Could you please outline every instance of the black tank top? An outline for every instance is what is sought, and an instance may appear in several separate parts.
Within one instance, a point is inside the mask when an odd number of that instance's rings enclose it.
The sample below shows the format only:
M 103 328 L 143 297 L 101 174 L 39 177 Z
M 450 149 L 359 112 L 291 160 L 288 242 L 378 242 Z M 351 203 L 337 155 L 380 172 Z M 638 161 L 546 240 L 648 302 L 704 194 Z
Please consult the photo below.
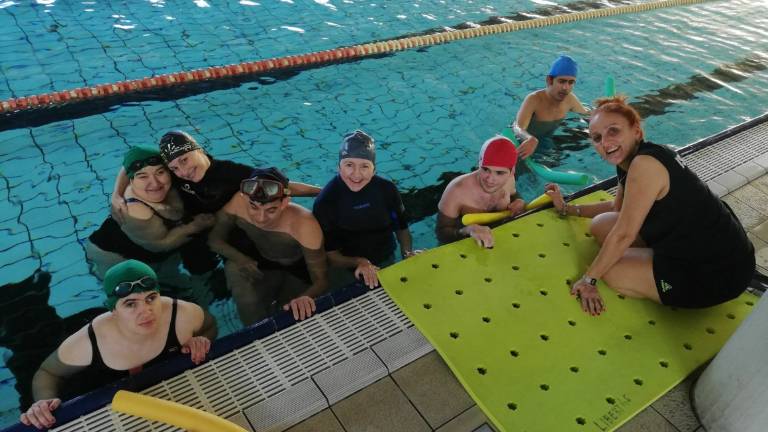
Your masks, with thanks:
M 166 342 L 164 347 L 160 354 L 137 368 L 126 370 L 116 370 L 111 368 L 105 364 L 99 350 L 95 333 L 93 328 L 92 321 L 88 326 L 88 333 L 92 348 L 92 360 L 89 368 L 99 372 L 105 372 L 105 375 L 115 375 L 117 379 L 140 372 L 145 367 L 150 366 L 166 359 L 180 351 L 181 345 L 178 340 L 176 330 L 177 300 L 173 298 L 171 319 L 167 333 Z
M 134 197 L 124 199 L 126 203 L 140 203 L 146 206 L 152 211 L 154 215 L 161 219 L 165 227 L 169 230 L 184 224 L 188 222 L 190 218 L 183 217 L 179 219 L 174 219 L 168 218 L 159 213 L 154 207 L 145 202 Z
M 640 236 L 656 254 L 702 263 L 727 261 L 742 259 L 752 253 L 752 245 L 740 223 L 729 207 L 711 192 L 706 184 L 692 171 L 687 167 L 681 157 L 674 151 L 667 147 L 644 141 L 640 143 L 637 155 L 647 155 L 659 161 L 666 169 L 669 175 L 669 190 L 665 197 L 654 202 L 640 229 Z M 626 188 L 627 172 L 617 166 L 618 181 Z

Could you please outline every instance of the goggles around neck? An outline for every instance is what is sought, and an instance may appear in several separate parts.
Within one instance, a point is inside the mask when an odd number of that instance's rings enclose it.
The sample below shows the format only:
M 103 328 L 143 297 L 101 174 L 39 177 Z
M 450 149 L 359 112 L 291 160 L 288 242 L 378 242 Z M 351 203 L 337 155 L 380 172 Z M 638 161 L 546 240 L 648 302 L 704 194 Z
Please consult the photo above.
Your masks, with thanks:
M 242 180 L 239 191 L 248 196 L 250 201 L 262 204 L 268 203 L 284 197 L 290 195 L 290 190 L 277 180 L 258 178 L 251 179 Z
M 135 281 L 128 281 L 119 283 L 114 289 L 113 293 L 115 297 L 120 298 L 126 297 L 134 292 L 137 286 L 142 288 L 137 292 L 154 291 L 157 285 L 157 281 L 150 276 L 145 276 Z
M 151 157 L 144 159 L 137 160 L 131 163 L 128 167 L 128 174 L 132 177 L 140 170 L 148 166 L 152 166 L 163 165 L 164 163 L 160 156 L 151 156 Z

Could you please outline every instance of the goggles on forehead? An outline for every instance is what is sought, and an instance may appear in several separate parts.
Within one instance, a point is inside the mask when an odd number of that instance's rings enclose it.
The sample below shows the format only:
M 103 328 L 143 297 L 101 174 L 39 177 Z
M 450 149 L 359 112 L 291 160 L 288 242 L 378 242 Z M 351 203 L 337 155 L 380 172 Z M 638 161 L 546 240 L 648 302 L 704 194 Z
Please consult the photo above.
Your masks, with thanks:
M 290 195 L 290 191 L 280 182 L 275 180 L 258 178 L 254 178 L 252 179 L 247 179 L 242 181 L 240 187 L 240 191 L 249 197 L 250 201 L 264 204 L 284 197 L 285 196 Z
M 163 165 L 164 163 L 160 156 L 151 156 L 151 157 L 144 159 L 137 160 L 131 163 L 128 168 L 128 172 L 135 173 L 147 166 L 152 166 Z
M 143 288 L 138 291 L 141 292 L 154 290 L 157 284 L 156 280 L 149 276 L 145 276 L 140 279 L 135 281 L 128 281 L 119 283 L 114 289 L 113 294 L 118 298 L 123 298 L 133 293 L 137 286 Z

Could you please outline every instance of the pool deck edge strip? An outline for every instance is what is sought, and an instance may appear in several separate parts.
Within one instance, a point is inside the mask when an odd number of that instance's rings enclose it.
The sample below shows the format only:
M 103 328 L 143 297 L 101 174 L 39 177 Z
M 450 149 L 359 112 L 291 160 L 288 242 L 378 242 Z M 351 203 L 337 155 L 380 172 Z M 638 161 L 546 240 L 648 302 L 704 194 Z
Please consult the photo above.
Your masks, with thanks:
M 453 29 L 439 33 L 363 44 L 295 55 L 172 73 L 119 82 L 103 84 L 0 101 L 0 114 L 52 107 L 68 103 L 100 98 L 134 92 L 145 91 L 187 83 L 253 74 L 261 74 L 276 70 L 285 70 L 345 60 L 358 59 L 414 48 L 418 48 L 451 42 L 457 40 L 480 37 L 500 33 L 504 33 L 631 13 L 646 12 L 651 10 L 709 2 L 714 0 L 662 0 L 652 2 L 583 11 L 522 21 L 515 21 L 457 30 Z

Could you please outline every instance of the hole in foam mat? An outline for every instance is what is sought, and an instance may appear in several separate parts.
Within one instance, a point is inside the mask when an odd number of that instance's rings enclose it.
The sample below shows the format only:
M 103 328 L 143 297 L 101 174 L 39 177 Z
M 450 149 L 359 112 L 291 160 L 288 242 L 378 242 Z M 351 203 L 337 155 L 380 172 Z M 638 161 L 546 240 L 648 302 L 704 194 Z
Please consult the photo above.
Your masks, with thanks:
M 632 335 L 630 334 L 626 334 L 623 336 L 625 340 L 629 341 L 633 339 Z
M 517 271 L 521 268 L 520 267 L 515 265 L 514 264 L 511 268 L 513 269 L 511 270 Z
M 546 342 L 549 341 L 550 337 L 548 335 L 544 334 L 540 334 L 540 338 L 541 340 Z
M 436 264 L 433 264 L 430 266 L 434 269 L 439 269 L 440 265 L 435 263 Z
M 643 384 L 643 380 L 640 378 L 634 378 L 633 381 L 637 386 L 642 386 Z
M 616 401 L 615 398 L 609 396 L 605 399 L 608 404 L 613 405 L 617 402 Z
M 482 321 L 486 323 L 490 323 L 491 322 L 491 318 L 486 316 L 484 317 L 482 317 Z
M 520 237 L 520 234 L 518 233 L 512 233 L 512 235 L 515 239 L 516 238 Z
M 513 402 L 510 402 L 506 404 L 508 409 L 513 411 L 517 410 L 518 406 L 517 404 Z
M 715 334 L 716 332 L 716 330 L 715 329 L 711 327 L 708 327 L 705 329 L 706 333 L 711 334 Z
M 626 297 L 625 296 L 621 294 L 617 294 L 617 298 L 621 299 L 619 300 L 624 300 Z
M 520 303 L 514 302 L 516 303 L 512 303 L 512 307 L 516 309 L 519 309 L 521 307 Z
M 656 325 L 656 321 L 654 320 L 649 320 L 648 323 L 649 325 L 654 326 Z
M 601 356 L 606 356 L 607 354 L 607 350 L 603 349 L 599 349 L 598 351 L 597 349 L 597 353 Z
M 539 291 L 540 295 L 545 296 L 549 295 L 548 294 L 548 291 L 544 290 L 541 290 Z
M 732 320 L 735 319 L 735 315 L 733 313 L 730 313 L 726 314 L 726 316 L 727 318 Z
M 540 258 L 546 258 L 546 254 L 544 253 L 539 253 L 538 256 Z
M 541 228 L 542 227 L 544 227 L 544 224 L 542 223 L 536 223 L 537 226 Z
M 591 233 L 588 232 L 584 234 L 585 236 L 585 237 L 589 238 L 593 237 Z
M 492 282 L 492 278 L 488 277 L 485 277 L 484 280 L 486 283 L 490 283 Z
M 659 365 L 663 368 L 667 368 L 669 367 L 669 363 L 668 362 L 664 360 L 660 360 L 659 363 Z
M 424 309 L 427 309 L 428 310 L 432 308 L 432 305 L 428 303 L 424 303 L 426 304 L 423 304 Z
M 684 349 L 689 351 L 693 349 L 693 346 L 689 343 L 684 343 L 683 346 Z
M 565 282 L 566 285 L 570 287 L 572 284 L 572 280 L 570 279 L 566 279 Z
M 547 384 L 542 384 L 538 387 L 543 391 L 548 391 L 550 388 L 551 387 Z
M 586 425 L 586 419 L 582 417 L 577 417 L 575 420 L 577 424 L 581 425 L 582 426 Z
M 510 350 L 510 355 L 515 358 L 519 357 L 520 354 L 519 353 L 517 350 Z
M 460 296 L 463 295 L 464 291 L 463 293 L 463 290 L 455 290 L 455 294 Z
M 481 366 L 477 368 L 477 372 L 481 375 L 485 375 L 487 374 L 487 370 L 486 368 Z
M 569 369 L 570 371 L 574 373 L 578 373 L 579 371 L 579 367 L 575 366 L 571 366 Z
M 463 254 L 458 255 L 461 257 L 459 258 L 466 259 L 467 257 L 467 255 L 462 253 Z
M 450 337 L 454 339 L 458 339 L 459 337 L 459 333 L 457 332 L 450 332 Z
M 408 278 L 403 276 L 403 277 L 400 278 L 400 281 L 404 283 L 408 281 Z
M 749 306 L 754 306 L 754 302 L 750 301 L 745 301 L 745 304 Z
M 569 327 L 570 326 L 576 326 L 576 321 L 572 320 L 568 320 Z
M 567 242 L 563 242 L 562 245 L 566 247 L 569 247 L 570 245 L 571 244 Z

